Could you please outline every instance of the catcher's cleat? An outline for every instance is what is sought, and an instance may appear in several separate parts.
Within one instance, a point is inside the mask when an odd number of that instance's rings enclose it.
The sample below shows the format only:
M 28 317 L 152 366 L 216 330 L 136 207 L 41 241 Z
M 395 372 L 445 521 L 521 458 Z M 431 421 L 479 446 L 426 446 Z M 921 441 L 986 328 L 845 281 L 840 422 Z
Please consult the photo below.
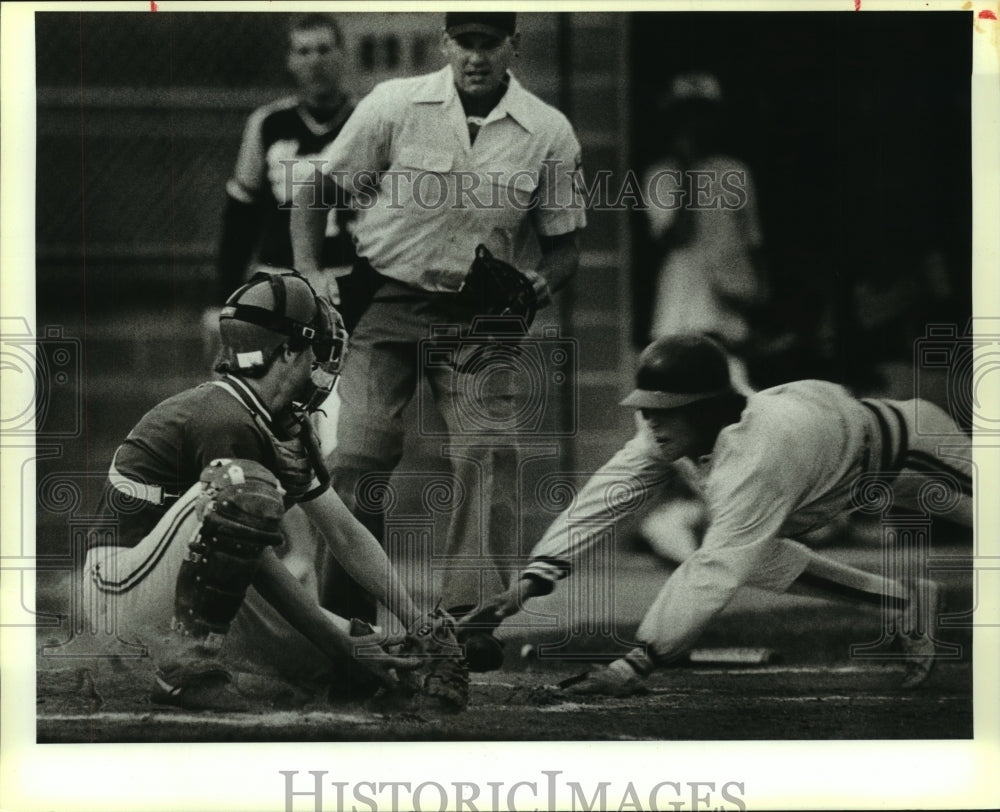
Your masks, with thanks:
M 232 678 L 229 672 L 221 667 L 209 665 L 201 669 L 187 673 L 167 673 L 158 670 L 155 679 L 155 686 L 150 696 L 152 703 L 172 706 L 191 711 L 241 712 L 249 710 L 249 702 L 232 687 Z
M 643 679 L 625 660 L 616 660 L 606 668 L 581 674 L 564 680 L 558 684 L 564 695 L 600 695 L 618 697 L 626 697 L 649 692 Z
M 935 664 L 936 648 L 932 633 L 942 608 L 943 598 L 941 586 L 933 581 L 920 579 L 908 588 L 907 605 L 901 612 L 898 637 L 905 656 L 904 677 L 901 683 L 902 689 L 913 689 L 924 683 L 930 675 Z

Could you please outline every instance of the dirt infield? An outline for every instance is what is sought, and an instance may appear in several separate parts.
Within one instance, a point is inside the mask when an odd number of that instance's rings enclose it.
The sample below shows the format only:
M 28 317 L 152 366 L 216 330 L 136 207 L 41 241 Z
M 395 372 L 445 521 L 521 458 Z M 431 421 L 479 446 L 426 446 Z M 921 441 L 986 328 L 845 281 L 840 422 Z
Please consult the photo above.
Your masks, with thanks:
M 620 626 L 609 630 L 590 619 L 568 636 L 566 627 L 548 621 L 564 614 L 568 588 L 533 603 L 537 614 L 512 619 L 499 630 L 507 648 L 504 670 L 474 676 L 469 711 L 453 716 L 367 705 L 330 704 L 276 680 L 240 674 L 237 687 L 254 703 L 249 714 L 186 714 L 149 703 L 153 665 L 145 658 L 49 656 L 42 651 L 58 654 L 67 630 L 37 631 L 37 738 L 39 742 L 306 741 L 704 740 L 957 739 L 972 737 L 972 632 L 967 623 L 943 623 L 936 633 L 945 653 L 927 684 L 909 693 L 897 688 L 903 668 L 895 659 L 852 659 L 852 647 L 878 640 L 883 630 L 878 612 L 810 599 L 748 592 L 738 597 L 698 641 L 701 647 L 765 646 L 775 653 L 770 663 L 762 666 L 678 666 L 655 673 L 648 694 L 625 699 L 597 698 L 580 701 L 559 694 L 557 682 L 627 650 L 643 612 L 665 576 L 646 559 L 636 558 L 619 571 L 620 584 L 615 601 Z M 967 573 L 944 574 L 949 611 L 958 622 L 974 600 Z M 534 645 L 532 656 L 521 658 L 523 646 Z
M 375 704 L 333 704 L 303 696 L 276 682 L 241 677 L 240 689 L 255 698 L 252 711 L 238 714 L 195 714 L 158 707 L 148 702 L 150 667 L 108 662 L 47 670 L 39 674 L 37 732 L 38 742 L 238 741 L 667 740 L 884 739 L 952 739 L 972 737 L 971 667 L 967 663 L 941 664 L 924 687 L 907 693 L 896 688 L 902 670 L 896 665 L 784 665 L 738 668 L 673 668 L 654 675 L 647 694 L 622 699 L 565 697 L 554 685 L 558 680 L 581 669 L 579 664 L 554 664 L 474 676 L 469 710 L 455 716 L 408 710 L 383 711 Z

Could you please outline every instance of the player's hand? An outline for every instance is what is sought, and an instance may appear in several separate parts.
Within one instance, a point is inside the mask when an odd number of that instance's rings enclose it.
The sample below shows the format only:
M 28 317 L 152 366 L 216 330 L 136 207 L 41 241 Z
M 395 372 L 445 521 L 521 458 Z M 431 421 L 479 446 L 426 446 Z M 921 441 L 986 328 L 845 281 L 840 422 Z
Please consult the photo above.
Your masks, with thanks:
M 326 299 L 335 306 L 341 305 L 341 297 L 339 291 L 339 285 L 335 274 L 332 269 L 322 269 L 314 271 L 306 271 L 302 272 L 314 289 L 319 297 Z
M 407 637 L 403 633 L 388 636 L 383 632 L 372 632 L 367 634 L 351 637 L 351 650 L 352 666 L 356 668 L 359 676 L 366 676 L 377 681 L 382 687 L 393 688 L 399 685 L 399 677 L 396 671 L 408 671 L 418 669 L 423 662 L 416 656 L 408 656 L 392 653 L 393 649 L 401 645 Z
M 457 634 L 467 631 L 477 631 L 490 632 L 501 624 L 504 619 L 517 613 L 521 607 L 521 600 L 518 584 L 514 584 L 507 590 L 488 598 L 461 618 L 456 625 Z
M 551 292 L 545 277 L 533 270 L 523 270 L 522 272 L 531 284 L 535 292 L 537 299 L 537 306 L 540 308 L 548 305 L 551 301 Z
M 536 578 L 522 577 L 511 585 L 508 589 L 489 598 L 463 616 L 456 625 L 457 632 L 460 636 L 467 631 L 481 631 L 490 632 L 501 624 L 503 620 L 519 612 L 529 598 L 546 593 L 547 591 Z

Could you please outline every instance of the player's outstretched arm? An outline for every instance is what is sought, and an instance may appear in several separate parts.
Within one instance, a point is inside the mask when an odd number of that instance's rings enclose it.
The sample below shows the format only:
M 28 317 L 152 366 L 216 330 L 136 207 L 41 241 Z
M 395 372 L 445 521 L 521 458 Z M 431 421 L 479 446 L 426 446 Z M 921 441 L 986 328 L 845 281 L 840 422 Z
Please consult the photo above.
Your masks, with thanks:
M 264 553 L 253 581 L 254 588 L 295 628 L 334 662 L 351 662 L 353 668 L 359 669 L 373 677 L 386 687 L 394 687 L 399 681 L 393 670 L 413 669 L 420 665 L 420 659 L 389 654 L 381 647 L 403 642 L 404 635 L 387 639 L 384 634 L 374 634 L 361 637 L 351 637 L 348 632 L 337 627 L 281 562 L 269 547 Z
M 458 632 L 469 630 L 491 631 L 499 626 L 503 620 L 514 615 L 523 609 L 525 601 L 532 597 L 549 593 L 552 589 L 550 585 L 532 577 L 522 577 L 505 590 L 492 596 L 461 618 L 457 625 Z
M 421 615 L 378 541 L 354 516 L 331 487 L 314 499 L 300 504 L 302 508 L 321 531 L 330 550 L 341 565 L 360 585 L 380 601 L 408 627 Z
M 519 579 L 506 590 L 491 597 L 461 618 L 458 624 L 459 632 L 472 629 L 487 630 L 495 628 L 505 619 L 522 610 L 527 599 L 552 592 L 557 581 L 569 576 L 574 566 L 596 544 L 605 543 L 624 522 L 634 522 L 668 483 L 679 477 L 675 467 L 657 456 L 647 431 L 641 428 L 634 439 L 630 441 L 590 478 L 577 495 L 573 505 L 556 518 L 536 545 Z M 586 528 L 588 533 L 572 532 L 580 527 Z

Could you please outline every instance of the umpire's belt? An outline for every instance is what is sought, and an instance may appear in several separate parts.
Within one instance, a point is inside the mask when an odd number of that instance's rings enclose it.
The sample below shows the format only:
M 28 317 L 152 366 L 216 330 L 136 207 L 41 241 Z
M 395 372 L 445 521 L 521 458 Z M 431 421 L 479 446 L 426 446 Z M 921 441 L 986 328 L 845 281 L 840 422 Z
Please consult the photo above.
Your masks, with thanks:
M 177 498 L 179 494 L 166 493 L 162 487 L 157 485 L 151 485 L 133 480 L 121 474 L 118 470 L 113 459 L 109 469 L 108 478 L 111 485 L 120 492 L 130 497 L 142 500 L 157 506 L 163 505 L 168 500 Z

